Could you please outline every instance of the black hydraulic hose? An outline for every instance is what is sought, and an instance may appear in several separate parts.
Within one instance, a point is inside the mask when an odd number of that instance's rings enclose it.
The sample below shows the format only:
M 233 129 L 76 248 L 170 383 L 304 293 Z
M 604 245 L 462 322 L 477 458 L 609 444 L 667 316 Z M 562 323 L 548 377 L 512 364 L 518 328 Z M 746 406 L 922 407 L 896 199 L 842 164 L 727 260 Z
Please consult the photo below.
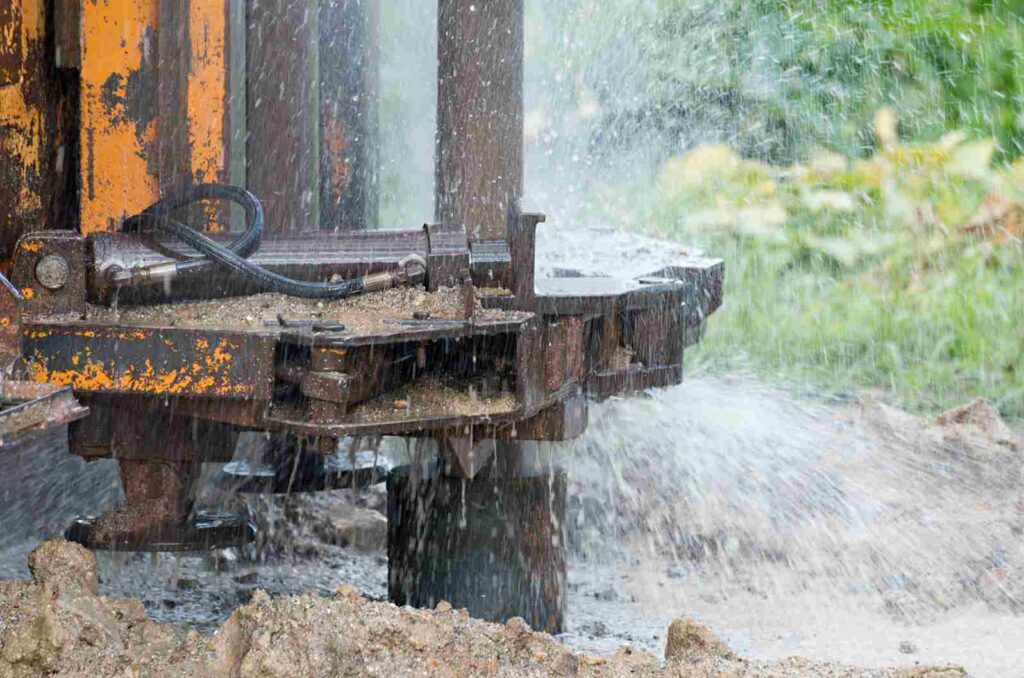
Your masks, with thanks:
M 251 279 L 262 289 L 304 298 L 327 299 L 344 298 L 365 291 L 362 279 L 346 280 L 336 283 L 321 283 L 295 280 L 268 270 L 250 261 L 237 253 L 184 224 L 168 216 L 154 219 L 153 224 L 160 230 L 175 237 L 212 260 Z
M 145 223 L 152 224 L 158 227 L 161 222 L 172 219 L 171 214 L 175 210 L 203 200 L 226 200 L 241 206 L 245 213 L 246 230 L 227 247 L 241 257 L 248 257 L 259 248 L 265 221 L 263 209 L 259 200 L 251 193 L 243 188 L 225 184 L 206 183 L 193 186 L 181 192 L 158 201 L 140 213 L 125 220 L 124 227 L 127 232 L 133 230 Z M 175 269 L 178 274 L 204 267 L 213 263 L 201 253 L 199 257 L 191 257 L 177 264 Z
M 180 194 L 160 201 L 125 221 L 126 228 L 131 230 L 147 225 L 175 238 L 195 250 L 200 255 L 169 264 L 159 264 L 130 271 L 116 269 L 111 271 L 111 278 L 116 286 L 134 285 L 172 279 L 179 274 L 212 264 L 217 264 L 250 278 L 261 289 L 298 297 L 318 299 L 337 299 L 406 282 L 421 281 L 426 272 L 426 262 L 420 255 L 409 255 L 399 262 L 398 271 L 378 274 L 331 283 L 323 283 L 295 280 L 266 269 L 246 258 L 258 249 L 264 223 L 262 206 L 257 198 L 243 188 L 219 184 L 199 184 Z M 170 216 L 173 211 L 192 203 L 212 199 L 229 200 L 245 208 L 248 226 L 245 232 L 229 246 L 225 246 Z

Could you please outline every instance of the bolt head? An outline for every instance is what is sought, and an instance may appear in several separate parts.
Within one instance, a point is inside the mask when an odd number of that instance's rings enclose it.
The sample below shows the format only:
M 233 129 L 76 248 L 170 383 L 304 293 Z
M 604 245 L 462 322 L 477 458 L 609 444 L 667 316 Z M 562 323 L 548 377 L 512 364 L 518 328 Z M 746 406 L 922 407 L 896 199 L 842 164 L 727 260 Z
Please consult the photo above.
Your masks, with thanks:
M 70 267 L 66 259 L 60 255 L 52 254 L 48 254 L 40 259 L 37 263 L 35 269 L 36 278 L 43 287 L 50 290 L 58 290 L 67 284 L 70 276 Z

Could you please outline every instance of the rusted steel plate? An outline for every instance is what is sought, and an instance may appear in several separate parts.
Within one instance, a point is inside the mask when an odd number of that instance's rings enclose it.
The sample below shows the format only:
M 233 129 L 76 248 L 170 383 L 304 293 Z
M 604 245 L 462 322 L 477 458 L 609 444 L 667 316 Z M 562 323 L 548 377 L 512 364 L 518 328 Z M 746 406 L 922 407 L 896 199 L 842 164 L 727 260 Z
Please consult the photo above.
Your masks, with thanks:
M 635 353 L 637 359 L 644 366 L 648 368 L 662 367 L 681 364 L 683 351 L 683 329 L 680 322 L 681 310 L 680 306 L 666 309 L 644 310 L 631 312 L 627 315 L 628 321 L 625 328 L 624 341 Z
M 188 395 L 240 399 L 268 399 L 273 378 L 274 338 L 269 335 L 210 330 L 140 327 L 116 327 L 83 323 L 62 324 L 34 322 L 23 327 L 24 352 L 31 380 L 69 386 L 78 391 L 104 393 L 128 393 L 158 396 Z
M 532 311 L 535 295 L 536 226 L 547 218 L 543 214 L 521 213 L 519 202 L 512 202 L 509 215 L 508 238 L 514 278 L 512 290 L 515 298 L 515 308 Z
M 83 317 L 86 309 L 86 240 L 73 231 L 61 230 L 57 231 L 38 231 L 24 235 L 17 243 L 11 267 L 11 281 L 19 290 L 23 298 L 23 313 L 26 318 L 46 316 L 52 314 L 66 314 Z
M 516 382 L 517 396 L 522 404 L 527 415 L 533 414 L 541 405 L 545 398 L 544 376 L 545 372 L 545 354 L 544 333 L 539 321 L 534 321 L 525 327 L 517 338 L 515 362 L 516 370 Z
M 682 282 L 667 279 L 655 284 L 645 284 L 639 281 L 614 278 L 582 277 L 546 278 L 536 280 L 537 295 L 535 299 L 535 312 L 547 315 L 570 315 L 609 314 L 626 310 L 650 308 L 665 308 L 682 304 L 685 286 Z
M 428 289 L 435 290 L 443 286 L 456 286 L 462 283 L 463 276 L 470 268 L 470 260 L 467 236 L 463 226 L 424 225 L 428 248 L 426 256 L 427 262 L 427 281 Z
M 583 318 L 579 316 L 568 316 L 546 324 L 544 335 L 545 347 L 544 383 L 546 392 L 554 392 L 569 382 L 578 381 L 582 378 L 584 358 L 584 347 Z
M 16 240 L 22 233 L 40 228 L 54 227 L 63 220 L 69 202 L 58 194 L 70 162 L 58 162 L 58 149 L 65 141 L 67 109 L 59 98 L 59 87 L 47 54 L 46 24 L 47 4 L 44 0 L 0 0 L 0 226 L 0 261 L 9 259 Z
M 22 296 L 6 277 L 0 274 L 0 379 L 21 355 L 21 340 Z
M 70 389 L 58 387 L 48 384 L 11 380 L 0 380 L 0 449 L 13 442 L 22 435 L 64 425 L 86 416 L 90 410 L 78 403 Z
M 612 395 L 619 395 L 639 392 L 649 388 L 656 388 L 676 385 L 682 382 L 683 376 L 683 370 L 682 365 L 669 366 L 653 368 L 634 367 L 620 372 L 604 371 L 591 374 L 587 381 L 587 391 L 589 395 L 598 399 L 602 399 Z
M 507 240 L 490 240 L 488 241 L 471 241 L 470 245 L 471 255 L 471 268 L 474 284 L 484 288 L 503 288 L 511 290 L 514 285 L 514 275 L 510 250 Z
M 264 202 L 267 233 L 316 230 L 319 218 L 318 182 L 319 168 L 318 138 L 319 124 L 317 70 L 318 56 L 316 4 L 313 0 L 263 0 L 248 3 L 248 30 L 246 35 L 247 119 L 248 127 L 247 160 L 249 189 Z
M 337 348 L 447 339 L 520 332 L 533 317 L 531 313 L 508 313 L 497 319 L 447 320 L 393 320 L 394 330 L 355 333 L 337 332 L 316 332 L 309 328 L 285 329 L 280 335 L 283 343 L 324 348 Z
M 399 416 L 382 420 L 361 419 L 351 413 L 340 415 L 332 421 L 312 421 L 307 413 L 291 408 L 275 408 L 265 416 L 264 423 L 269 428 L 281 428 L 297 434 L 338 436 L 357 435 L 413 435 L 425 432 L 456 428 L 462 429 L 467 427 L 509 425 L 523 418 L 523 410 L 518 407 L 510 412 L 467 415 L 421 415 Z
M 511 427 L 500 432 L 502 439 L 511 440 L 561 441 L 573 439 L 583 434 L 588 424 L 588 411 L 587 398 L 578 393 L 563 401 L 548 407 L 533 416 L 515 424 Z
M 688 327 L 698 326 L 722 305 L 724 293 L 725 269 L 723 260 L 700 257 L 652 272 L 650 276 L 672 278 L 682 281 L 687 287 L 687 292 L 683 302 L 684 320 Z
M 349 376 L 345 373 L 330 371 L 307 371 L 300 377 L 301 392 L 309 398 L 336 403 L 348 403 L 351 396 Z
M 159 193 L 159 151 L 157 147 L 157 119 L 159 114 L 157 25 L 158 17 L 158 0 L 106 0 L 106 2 L 83 2 L 81 16 L 81 51 L 80 87 L 81 131 L 80 135 L 81 187 L 80 229 L 84 233 L 117 229 L 123 217 L 140 211 L 157 200 Z

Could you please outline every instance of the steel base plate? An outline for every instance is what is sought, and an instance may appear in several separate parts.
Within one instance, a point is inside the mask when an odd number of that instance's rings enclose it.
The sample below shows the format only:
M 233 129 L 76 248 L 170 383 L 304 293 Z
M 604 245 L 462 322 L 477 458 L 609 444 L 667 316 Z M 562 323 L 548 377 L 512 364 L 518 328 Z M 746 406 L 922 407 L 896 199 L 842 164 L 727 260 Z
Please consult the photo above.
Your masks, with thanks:
M 324 457 L 319 455 L 302 455 L 295 465 L 295 459 L 284 459 L 276 466 L 266 463 L 253 464 L 244 460 L 234 461 L 224 465 L 223 472 L 236 481 L 235 491 L 246 493 L 261 493 L 276 494 L 364 488 L 379 483 L 386 482 L 391 469 L 387 460 L 370 452 L 362 451 L 357 453 L 354 466 L 347 453 L 342 452 Z
M 218 514 L 199 514 L 191 524 L 167 525 L 147 530 L 143 533 L 115 533 L 94 538 L 93 525 L 96 518 L 80 518 L 75 520 L 65 533 L 65 539 L 95 550 L 150 552 L 194 552 L 244 546 L 255 538 L 255 526 L 242 516 Z

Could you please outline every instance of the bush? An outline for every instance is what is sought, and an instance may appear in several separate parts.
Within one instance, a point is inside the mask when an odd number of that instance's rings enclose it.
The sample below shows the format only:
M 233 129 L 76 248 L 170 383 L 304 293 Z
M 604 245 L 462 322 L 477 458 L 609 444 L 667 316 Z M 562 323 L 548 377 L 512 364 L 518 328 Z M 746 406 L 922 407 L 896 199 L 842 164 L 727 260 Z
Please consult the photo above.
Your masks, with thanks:
M 896 144 L 893 116 L 879 115 L 881 148 L 870 158 L 852 160 L 826 153 L 810 162 L 781 168 L 743 159 L 725 146 L 704 146 L 665 164 L 658 181 L 657 200 L 648 221 L 664 234 L 699 242 L 727 260 L 726 308 L 711 321 L 709 333 L 696 355 L 711 369 L 745 367 L 771 377 L 785 377 L 835 393 L 867 387 L 885 388 L 904 406 L 928 410 L 945 408 L 979 395 L 992 398 L 1006 416 L 1024 417 L 1024 261 L 1021 245 L 1024 203 L 1020 203 L 1024 161 L 1004 170 L 991 170 L 990 161 L 996 145 L 990 141 L 965 141 L 964 134 L 952 133 L 933 145 Z

